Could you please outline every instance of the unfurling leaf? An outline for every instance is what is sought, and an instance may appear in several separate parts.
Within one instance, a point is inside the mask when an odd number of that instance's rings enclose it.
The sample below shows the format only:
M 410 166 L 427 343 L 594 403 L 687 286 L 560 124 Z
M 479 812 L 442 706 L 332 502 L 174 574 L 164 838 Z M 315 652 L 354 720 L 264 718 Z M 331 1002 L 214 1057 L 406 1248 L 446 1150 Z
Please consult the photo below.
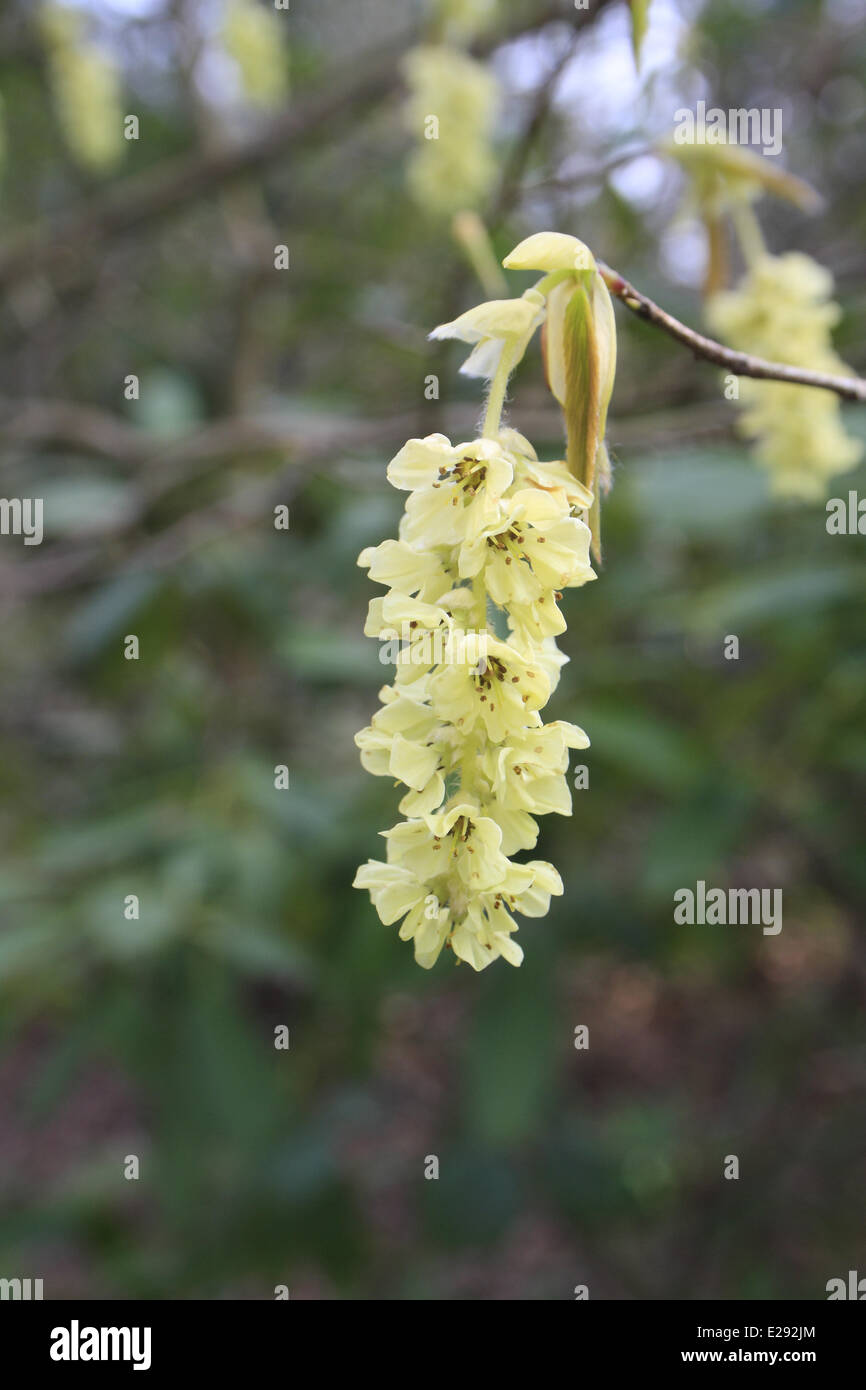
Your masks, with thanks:
M 616 365 L 616 333 L 613 305 L 605 283 L 596 269 L 580 271 L 553 289 L 547 297 L 547 318 L 541 336 L 547 384 L 564 411 L 567 440 L 566 461 L 571 474 L 596 496 L 590 514 L 594 557 L 601 560 L 598 482 L 609 485 L 609 462 L 602 448 Z M 598 473 L 603 454 L 604 478 Z
M 571 472 L 589 491 L 593 490 L 599 434 L 601 381 L 599 348 L 590 292 L 585 283 L 578 283 L 573 289 L 565 309 L 564 320 L 564 407 L 567 436 L 566 460 Z
M 542 346 L 547 384 L 564 411 L 567 439 L 566 465 L 573 476 L 593 497 L 590 514 L 594 558 L 600 560 L 600 546 L 598 482 L 607 491 L 610 479 L 609 459 L 603 445 L 608 407 L 612 394 L 616 364 L 616 325 L 611 297 L 590 249 L 576 238 L 562 233 L 539 233 L 522 241 L 502 262 L 507 268 L 544 270 L 548 274 L 535 288 L 546 295 L 546 316 L 542 331 Z

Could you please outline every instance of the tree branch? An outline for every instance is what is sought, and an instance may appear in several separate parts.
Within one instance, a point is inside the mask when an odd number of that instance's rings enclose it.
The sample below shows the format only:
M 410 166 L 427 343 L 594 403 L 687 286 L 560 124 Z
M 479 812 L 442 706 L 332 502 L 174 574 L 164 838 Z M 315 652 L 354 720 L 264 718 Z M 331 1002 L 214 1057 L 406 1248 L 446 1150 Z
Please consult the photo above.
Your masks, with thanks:
M 599 261 L 598 268 L 610 292 L 638 317 L 650 322 L 687 347 L 695 354 L 737 375 L 778 381 L 832 391 L 845 400 L 866 401 L 866 380 L 855 377 L 844 377 L 766 360 L 746 353 L 730 349 L 686 326 L 638 290 L 614 270 Z

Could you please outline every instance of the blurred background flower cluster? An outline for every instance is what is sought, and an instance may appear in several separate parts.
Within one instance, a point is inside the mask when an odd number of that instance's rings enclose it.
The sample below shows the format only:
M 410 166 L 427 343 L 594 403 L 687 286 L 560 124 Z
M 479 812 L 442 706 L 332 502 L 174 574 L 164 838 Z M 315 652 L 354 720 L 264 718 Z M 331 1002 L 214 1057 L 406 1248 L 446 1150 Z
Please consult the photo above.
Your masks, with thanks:
M 371 589 L 356 553 L 394 531 L 401 499 L 385 484 L 385 463 L 411 433 L 471 438 L 479 413 L 478 384 L 458 378 L 459 346 L 427 342 L 427 332 L 485 296 L 448 214 L 425 207 L 406 90 L 419 52 L 447 42 L 485 70 L 490 163 L 473 169 L 476 206 L 499 256 L 532 230 L 568 231 L 686 322 L 699 323 L 707 251 L 681 166 L 660 150 L 682 106 L 781 108 L 785 167 L 824 196 L 820 212 L 768 199 L 761 215 L 773 252 L 804 251 L 832 270 L 841 314 L 834 345 L 855 371 L 866 371 L 866 6 L 858 0 L 653 0 L 638 73 L 625 0 L 503 0 L 497 6 L 330 0 L 280 10 L 254 0 L 8 0 L 0 16 L 0 310 L 2 495 L 45 499 L 44 544 L 0 537 L 4 688 L 0 718 L 0 1275 L 44 1277 L 46 1297 L 271 1298 L 278 1283 L 306 1299 L 562 1299 L 586 1283 L 593 1298 L 823 1297 L 825 1281 L 863 1263 L 866 947 L 861 823 L 866 760 L 863 537 L 827 535 L 823 506 L 776 499 L 740 438 L 717 371 L 618 309 L 621 358 L 608 432 L 614 467 L 600 580 L 566 597 L 569 663 L 548 714 L 581 724 L 593 740 L 572 818 L 545 817 L 538 853 L 561 867 L 567 890 L 544 920 L 523 924 L 524 966 L 476 975 L 445 960 L 428 976 L 350 883 L 395 818 L 396 790 L 362 773 L 352 735 L 368 722 L 387 672 L 361 631 Z M 784 889 L 784 930 L 675 926 L 672 893 L 695 882 Z M 559 458 L 562 428 L 535 349 L 521 369 L 511 423 Z M 864 412 L 845 407 L 848 432 L 866 438 Z M 727 1154 L 740 1156 L 740 1181 L 723 1180 Z M 289 531 L 274 529 L 274 506 L 290 507 Z M 127 1154 L 141 1157 L 140 1179 L 123 1178 Z M 141 657 L 124 660 L 124 637 L 135 633 Z M 424 1179 L 425 1156 L 439 1157 L 439 1180 Z M 866 490 L 864 467 L 837 485 Z

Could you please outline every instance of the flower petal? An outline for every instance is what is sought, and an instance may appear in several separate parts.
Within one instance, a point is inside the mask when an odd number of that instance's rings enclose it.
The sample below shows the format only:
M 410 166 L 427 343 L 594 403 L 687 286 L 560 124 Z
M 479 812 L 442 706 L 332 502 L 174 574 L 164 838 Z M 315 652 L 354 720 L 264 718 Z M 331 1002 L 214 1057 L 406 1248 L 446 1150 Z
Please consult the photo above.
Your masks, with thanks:
M 423 438 L 411 438 L 390 462 L 387 469 L 388 480 L 396 488 L 409 491 L 428 486 L 438 479 L 440 469 L 451 466 L 454 451 L 449 440 L 443 434 L 434 434 Z
M 503 260 L 503 265 L 510 269 L 528 269 L 546 271 L 595 269 L 595 260 L 589 248 L 575 237 L 563 233 L 545 232 L 534 234 L 520 242 Z

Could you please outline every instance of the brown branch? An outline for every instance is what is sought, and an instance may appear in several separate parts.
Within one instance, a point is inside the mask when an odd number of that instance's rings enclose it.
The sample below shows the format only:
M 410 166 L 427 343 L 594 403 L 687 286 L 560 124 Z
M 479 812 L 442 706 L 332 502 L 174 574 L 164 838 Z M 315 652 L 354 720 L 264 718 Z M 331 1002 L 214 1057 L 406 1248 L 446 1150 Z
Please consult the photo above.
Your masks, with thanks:
M 233 418 L 202 426 L 176 441 L 157 443 L 145 431 L 124 425 L 117 430 L 124 446 L 124 463 L 137 465 L 145 481 L 132 486 L 123 516 L 112 518 L 98 534 L 51 548 L 45 556 L 21 556 L 0 562 L 0 594 L 4 603 L 90 584 L 107 573 L 118 573 L 115 542 L 124 539 L 122 571 L 165 567 L 182 559 L 187 550 L 260 520 L 263 506 L 286 500 L 313 472 L 333 465 L 365 449 L 388 445 L 412 430 L 417 416 L 408 414 L 377 421 L 342 421 L 317 431 L 299 432 L 294 424 L 275 418 Z M 275 453 L 290 459 L 275 472 L 255 479 L 204 509 L 194 508 L 158 534 L 141 537 L 134 546 L 131 537 L 154 506 L 173 490 L 215 467 L 219 461 Z M 106 417 L 103 431 L 93 431 L 97 411 L 63 413 L 66 403 L 45 403 L 49 426 L 41 442 L 60 443 L 62 422 L 68 441 L 103 455 L 112 417 Z M 24 413 L 25 430 L 15 420 L 0 428 L 0 442 L 35 445 L 41 441 L 29 426 L 37 411 L 36 403 L 29 402 Z
M 778 381 L 832 391 L 845 400 L 866 401 L 866 379 L 844 377 L 766 360 L 746 353 L 730 349 L 686 326 L 638 290 L 614 270 L 599 262 L 598 268 L 610 292 L 638 317 L 660 328 L 695 354 L 736 375 Z
M 299 430 L 294 421 L 271 417 L 239 417 L 208 423 L 175 440 L 156 442 L 147 432 L 94 409 L 73 408 L 63 401 L 25 402 L 20 417 L 5 421 L 0 401 L 0 448 L 38 449 L 62 444 L 116 460 L 132 470 L 126 507 L 84 538 L 52 545 L 44 556 L 28 552 L 0 561 L 0 593 L 3 606 L 59 590 L 70 591 L 93 583 L 122 569 L 163 568 L 182 559 L 189 549 L 222 534 L 253 522 L 267 501 L 285 501 L 299 479 L 305 483 L 314 472 L 341 466 L 358 455 L 382 448 L 388 457 L 400 440 L 420 429 L 417 411 L 366 421 L 330 421 L 325 428 Z M 656 451 L 724 433 L 727 416 L 719 403 L 612 420 L 610 433 L 619 451 L 648 446 Z M 218 468 L 222 462 L 274 454 L 281 456 L 274 472 L 255 477 L 236 491 L 221 495 L 202 512 L 195 507 L 155 534 L 141 535 L 141 527 L 154 508 L 175 490 Z M 559 436 L 562 416 L 546 395 L 520 409 L 520 425 L 532 437 L 551 440 Z M 471 436 L 478 415 L 477 407 L 467 403 L 447 408 L 440 423 L 452 438 Z M 46 426 L 41 433 L 34 427 L 41 414 Z
M 66 446 L 129 465 L 137 464 L 146 456 L 147 433 L 120 417 L 99 409 L 70 401 L 50 399 L 27 399 L 16 401 L 0 397 L 0 444 L 5 449 L 30 451 L 53 446 Z M 147 447 L 153 452 L 152 442 Z

